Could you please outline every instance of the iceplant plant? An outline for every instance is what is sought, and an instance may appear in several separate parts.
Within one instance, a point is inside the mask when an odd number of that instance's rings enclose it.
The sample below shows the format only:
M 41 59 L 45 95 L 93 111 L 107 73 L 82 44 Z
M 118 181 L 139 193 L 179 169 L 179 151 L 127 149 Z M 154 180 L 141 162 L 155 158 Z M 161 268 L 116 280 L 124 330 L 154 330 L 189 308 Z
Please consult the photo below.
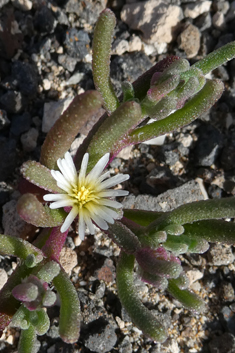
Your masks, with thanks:
M 129 174 L 118 174 L 110 178 L 110 172 L 103 172 L 109 160 L 110 154 L 106 153 L 96 164 L 91 171 L 87 174 L 87 167 L 89 159 L 89 155 L 87 152 L 83 157 L 79 174 L 77 171 L 70 153 L 66 152 L 63 159 L 59 158 L 57 164 L 60 171 L 55 170 L 51 170 L 51 174 L 56 181 L 58 187 L 64 192 L 60 194 L 47 194 L 43 196 L 43 200 L 51 202 L 50 208 L 53 209 L 68 207 L 72 207 L 60 229 L 62 233 L 68 230 L 75 218 L 79 215 L 78 229 L 78 233 L 81 240 L 84 240 L 86 225 L 91 235 L 95 234 L 94 222 L 101 230 L 108 230 L 108 223 L 113 224 L 114 220 L 118 219 L 119 215 L 114 209 L 120 209 L 122 204 L 110 198 L 118 196 L 124 196 L 128 195 L 128 191 L 122 190 L 115 190 L 109 189 L 112 187 L 129 179 Z
M 60 298 L 60 313 L 59 328 L 61 338 L 68 343 L 76 343 L 79 337 L 80 307 L 77 293 L 68 276 L 61 267 L 59 273 L 55 277 L 51 276 L 53 264 L 57 264 L 71 224 L 78 217 L 78 230 L 80 238 L 84 238 L 86 225 L 90 233 L 94 233 L 94 224 L 104 230 L 107 235 L 117 243 L 122 250 L 117 269 L 117 287 L 120 300 L 132 320 L 147 336 L 156 341 L 163 342 L 167 336 L 165 328 L 137 297 L 134 282 L 134 266 L 137 261 L 142 279 L 159 289 L 165 289 L 188 309 L 198 311 L 203 307 L 203 302 L 187 289 L 188 284 L 177 256 L 186 252 L 203 253 L 209 246 L 208 241 L 220 241 L 234 245 L 235 224 L 220 219 L 235 217 L 235 198 L 202 201 L 182 206 L 168 213 L 137 210 L 124 210 L 124 217 L 119 219 L 117 210 L 121 205 L 112 198 L 127 195 L 126 191 L 109 189 L 117 184 L 127 180 L 128 176 L 122 174 L 109 178 L 109 173 L 104 171 L 105 167 L 124 147 L 142 142 L 177 129 L 190 123 L 211 107 L 220 97 L 224 88 L 223 83 L 216 79 L 210 80 L 205 77 L 210 71 L 232 59 L 235 55 L 235 42 L 229 43 L 190 67 L 188 61 L 175 56 L 163 59 L 146 72 L 133 83 L 123 83 L 123 97 L 117 97 L 111 83 L 109 66 L 111 46 L 116 20 L 111 10 L 105 9 L 100 15 L 94 32 L 93 43 L 93 75 L 96 91 L 88 91 L 76 97 L 48 133 L 41 150 L 40 162 L 28 161 L 23 164 L 21 171 L 27 182 L 21 186 L 22 195 L 17 204 L 17 211 L 24 220 L 38 228 L 42 228 L 33 244 L 5 235 L 0 235 L 0 254 L 18 256 L 22 261 L 0 292 L 0 331 L 4 329 L 14 317 L 23 331 L 18 351 L 22 353 L 32 353 L 36 335 L 42 333 L 33 316 L 29 315 L 30 327 L 24 330 L 25 324 L 19 302 L 17 304 L 13 294 L 19 290 L 22 278 L 28 278 L 32 275 L 47 283 L 52 282 Z M 84 131 L 89 121 L 93 125 L 87 137 L 79 148 L 73 160 L 67 152 L 79 132 Z M 147 117 L 155 119 L 155 123 L 145 124 Z M 101 117 L 100 111 L 103 105 L 107 112 Z M 44 263 L 50 265 L 41 274 Z M 35 237 L 35 228 L 32 228 L 31 238 Z M 46 322 L 39 318 L 40 325 Z

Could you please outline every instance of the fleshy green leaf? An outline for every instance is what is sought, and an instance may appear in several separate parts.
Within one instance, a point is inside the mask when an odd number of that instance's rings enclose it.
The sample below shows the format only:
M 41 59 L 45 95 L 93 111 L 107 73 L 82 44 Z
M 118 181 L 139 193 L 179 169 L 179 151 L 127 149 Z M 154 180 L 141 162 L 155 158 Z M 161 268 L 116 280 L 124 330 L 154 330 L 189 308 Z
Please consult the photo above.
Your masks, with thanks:
M 203 301 L 198 297 L 197 297 L 195 293 L 191 292 L 188 290 L 184 290 L 180 289 L 177 285 L 177 279 L 176 282 L 173 278 L 168 281 L 168 286 L 167 291 L 179 301 L 186 308 L 195 312 L 201 312 L 205 310 L 205 306 Z
M 159 248 L 155 250 L 148 248 L 144 248 L 139 250 L 136 254 L 136 259 L 139 264 L 144 271 L 154 275 L 158 275 L 162 277 L 171 278 L 177 278 L 180 274 L 182 272 L 182 268 L 180 264 L 179 260 L 169 253 L 168 254 L 164 248 Z M 162 255 L 163 252 L 163 257 Z
M 152 78 L 155 73 L 163 72 L 165 69 L 171 66 L 173 62 L 178 61 L 180 58 L 177 56 L 170 56 L 165 58 L 156 64 L 137 79 L 133 84 L 133 86 L 135 94 L 135 98 L 139 99 L 141 102 L 145 97 L 146 95 L 148 90 L 149 90 Z
M 136 289 L 133 283 L 133 277 L 134 259 L 135 259 L 133 255 L 127 255 L 126 253 L 122 253 L 118 263 L 117 272 L 117 282 L 118 294 L 121 302 L 134 324 L 140 329 L 148 336 L 152 339 L 159 342 L 164 342 L 167 338 L 165 330 L 163 326 L 149 310 L 145 307 L 137 296 Z
M 50 169 L 47 168 L 40 163 L 39 163 L 35 161 L 28 161 L 23 164 L 21 168 L 21 172 L 25 178 L 33 184 L 48 191 L 55 193 L 63 193 L 63 189 L 62 191 L 57 185 L 56 180 L 52 177 Z
M 130 133 L 130 137 L 126 140 L 131 144 L 139 143 L 174 130 L 178 128 L 188 124 L 194 120 L 207 110 L 218 100 L 222 93 L 224 88 L 223 83 L 219 80 L 214 80 L 212 81 L 208 80 L 203 88 L 184 105 L 184 107 L 176 111 L 166 118 L 144 126 L 136 129 Z
M 141 120 L 141 108 L 139 104 L 133 101 L 129 101 L 124 103 L 107 118 L 103 123 L 93 137 L 89 146 L 88 151 L 90 156 L 88 169 L 91 169 L 95 164 L 105 153 L 110 152 L 113 156 L 117 155 L 120 150 L 126 145 L 125 140 L 127 138 L 129 131 L 133 129 Z
M 75 138 L 78 133 L 101 107 L 102 103 L 102 100 L 99 93 L 95 91 L 88 91 L 75 97 L 69 106 L 55 123 L 51 129 L 48 133 L 43 145 L 41 149 L 41 155 L 40 162 L 48 168 L 51 169 L 58 169 L 56 163 L 58 159 L 63 157 L 70 147 Z
M 59 329 L 60 335 L 64 342 L 69 343 L 74 343 L 78 340 L 80 329 L 81 314 L 80 313 L 80 305 L 78 297 L 76 290 L 70 280 L 68 276 L 62 268 L 59 274 L 53 279 L 53 283 L 55 287 L 59 294 L 61 303 L 60 312 Z
M 138 239 L 132 231 L 123 224 L 121 222 L 115 221 L 115 223 L 114 224 L 110 224 L 108 229 L 107 232 L 113 241 L 118 244 L 118 246 L 122 248 L 125 252 L 130 253 L 134 253 L 139 249 L 140 249 L 141 245 Z
M 110 79 L 110 59 L 111 45 L 113 37 L 116 20 L 115 16 L 110 9 L 106 9 L 102 11 L 99 17 L 94 30 L 93 43 L 92 47 L 93 53 L 92 61 L 93 77 L 96 89 L 100 92 L 104 101 L 104 106 L 106 110 L 110 113 L 116 110 L 119 105 L 118 99 L 116 95 Z
M 38 349 L 37 350 L 36 341 L 36 330 L 34 326 L 30 325 L 28 329 L 24 330 L 21 331 L 21 334 L 18 347 L 18 353 L 36 353 Z
M 59 274 L 60 270 L 60 266 L 57 262 L 53 261 L 49 261 L 42 267 L 41 268 L 37 273 L 37 277 L 45 282 L 49 283 L 50 282 L 52 281 L 54 277 L 55 277 Z
M 55 227 L 61 225 L 64 221 L 66 214 L 63 210 L 56 210 L 58 209 L 53 210 L 39 202 L 36 196 L 32 194 L 23 194 L 18 201 L 17 206 L 17 210 L 21 218 L 25 220 L 27 223 L 31 223 L 37 227 Z
M 147 226 L 158 218 L 163 215 L 163 212 L 148 211 L 144 210 L 132 209 L 123 209 L 123 216 L 127 218 L 142 226 Z
M 29 319 L 31 323 L 35 328 L 38 335 L 44 335 L 49 329 L 50 325 L 50 321 L 48 316 L 45 310 L 44 309 L 40 309 L 40 310 L 31 311 L 29 314 Z
M 195 67 L 201 70 L 204 75 L 208 74 L 210 72 L 220 66 L 224 64 L 235 57 L 235 41 L 233 41 L 223 46 L 209 54 L 204 58 L 193 65 L 192 67 Z
M 214 242 L 222 242 L 228 244 L 235 244 L 235 222 L 228 222 L 221 220 L 203 220 L 201 221 L 195 222 L 187 224 L 184 224 L 185 231 L 184 236 L 197 238 L 198 240 L 202 239 L 206 239 L 207 241 Z
M 16 256 L 24 260 L 26 260 L 27 259 L 29 255 L 34 255 L 35 257 L 33 265 L 35 266 L 38 263 L 43 260 L 43 252 L 28 242 L 22 239 L 6 235 L 4 235 L 0 234 L 0 253 L 3 255 L 11 255 Z

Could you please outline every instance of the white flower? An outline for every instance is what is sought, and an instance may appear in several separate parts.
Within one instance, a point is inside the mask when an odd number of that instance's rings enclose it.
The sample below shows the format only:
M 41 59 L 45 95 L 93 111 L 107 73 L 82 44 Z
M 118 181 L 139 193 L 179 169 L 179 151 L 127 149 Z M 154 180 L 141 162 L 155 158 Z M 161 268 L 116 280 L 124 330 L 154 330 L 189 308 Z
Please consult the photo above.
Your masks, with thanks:
M 58 187 L 62 189 L 65 193 L 57 194 L 47 194 L 43 197 L 45 201 L 53 201 L 50 205 L 51 210 L 63 207 L 72 207 L 61 228 L 62 233 L 68 229 L 78 214 L 79 218 L 79 227 L 78 232 L 81 240 L 84 239 L 86 225 L 92 235 L 94 232 L 94 227 L 93 222 L 100 228 L 104 230 L 108 229 L 107 222 L 113 224 L 114 220 L 118 218 L 118 213 L 113 209 L 121 208 L 122 204 L 109 198 L 128 195 L 128 191 L 122 190 L 118 190 L 108 189 L 130 178 L 128 174 L 118 174 L 110 178 L 110 172 L 102 173 L 109 160 L 109 153 L 105 154 L 97 163 L 91 171 L 86 175 L 89 156 L 87 152 L 83 158 L 79 175 L 77 172 L 72 158 L 69 152 L 65 152 L 64 159 L 58 159 L 57 164 L 60 171 L 51 170 L 51 174 L 57 182 Z

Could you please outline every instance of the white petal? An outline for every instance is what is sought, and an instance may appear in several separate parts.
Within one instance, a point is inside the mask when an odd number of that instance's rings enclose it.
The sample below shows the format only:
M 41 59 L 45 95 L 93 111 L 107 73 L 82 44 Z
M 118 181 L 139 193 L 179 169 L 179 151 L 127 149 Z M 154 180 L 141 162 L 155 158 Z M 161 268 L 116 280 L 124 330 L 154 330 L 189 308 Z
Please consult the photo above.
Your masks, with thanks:
M 107 230 L 108 228 L 108 224 L 104 221 L 106 220 L 104 220 L 98 216 L 94 214 L 93 213 L 92 218 L 99 228 L 104 229 L 102 230 Z
M 51 174 L 56 181 L 57 181 L 57 186 L 58 186 L 63 189 L 63 190 L 67 192 L 68 188 L 69 190 L 71 189 L 71 185 L 70 184 L 60 172 L 58 171 L 51 170 Z M 61 186 L 58 185 L 59 183 Z
M 77 175 L 77 171 L 75 166 L 74 163 L 73 159 L 70 153 L 68 152 L 66 152 L 64 157 L 67 163 L 74 175 Z
M 103 191 L 99 192 L 98 196 L 101 197 L 112 197 L 121 196 L 125 196 L 129 194 L 129 192 L 125 190 L 109 190 L 107 191 Z
M 114 208 L 121 208 L 123 205 L 120 203 L 116 201 L 108 199 L 103 198 L 98 201 L 100 205 L 103 205 Z
M 101 182 L 107 178 L 111 177 L 110 176 L 110 172 L 108 171 L 104 173 L 96 180 L 99 182 Z
M 68 229 L 76 217 L 78 213 L 78 211 L 77 207 L 73 207 L 72 209 L 67 216 L 60 230 L 63 234 L 67 229 L 68 231 Z
M 125 174 L 118 174 L 112 177 L 107 180 L 103 181 L 100 185 L 101 188 L 103 189 L 112 187 L 124 181 L 129 179 L 129 175 L 127 174 L 123 175 Z
M 109 223 L 113 224 L 114 222 L 114 221 L 111 215 L 105 212 L 103 208 L 99 208 L 97 213 L 95 215 L 102 218 L 103 219 Z
M 102 209 L 103 211 L 111 217 L 113 218 L 111 219 L 117 219 L 118 217 L 117 211 L 116 213 L 114 210 L 113 210 L 107 207 L 103 206 Z
M 70 165 L 68 165 L 65 159 L 58 159 L 57 162 L 57 164 L 63 175 L 63 176 L 65 179 L 69 184 L 73 184 L 76 183 L 76 175 L 74 175 L 70 167 Z
M 89 154 L 87 153 L 85 153 L 85 155 L 83 157 L 80 170 L 79 173 L 78 179 L 79 181 L 79 185 L 81 185 L 81 184 L 84 180 L 86 175 L 87 167 L 89 158 Z
M 64 159 L 60 161 L 62 162 L 61 163 L 63 167 L 64 171 L 64 175 L 68 181 L 70 183 L 74 184 L 76 187 L 77 183 L 77 172 L 74 173 L 73 167 L 72 169 L 70 163 L 66 163 L 68 162 Z
M 109 153 L 106 153 L 96 164 L 88 175 L 87 177 L 87 181 L 88 183 L 93 180 L 96 180 L 100 175 L 103 171 L 109 160 Z
M 88 215 L 84 214 L 84 219 L 87 226 L 89 230 L 90 234 L 93 234 L 91 235 L 95 234 L 95 229 L 90 217 Z
M 78 233 L 81 240 L 84 240 L 85 234 L 85 224 L 83 216 L 83 213 L 81 212 L 79 212 L 79 226 Z
M 49 207 L 52 209 L 55 209 L 63 207 L 74 206 L 74 201 L 70 199 L 66 199 L 62 200 L 51 203 Z
M 65 194 L 47 194 L 43 196 L 43 199 L 46 201 L 55 201 L 67 199 L 68 196 Z

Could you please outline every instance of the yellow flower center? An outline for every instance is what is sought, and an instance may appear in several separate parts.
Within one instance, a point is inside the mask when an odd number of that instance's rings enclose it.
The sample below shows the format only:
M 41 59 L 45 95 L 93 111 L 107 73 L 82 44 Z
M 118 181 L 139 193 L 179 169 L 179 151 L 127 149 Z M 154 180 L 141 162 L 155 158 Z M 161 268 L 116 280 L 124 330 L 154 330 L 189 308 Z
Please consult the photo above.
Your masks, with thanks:
M 92 201 L 98 198 L 98 197 L 94 195 L 93 191 L 90 190 L 90 188 L 85 188 L 87 187 L 83 186 L 79 188 L 81 189 L 75 191 L 74 194 L 75 197 L 79 204 L 79 206 L 80 208 L 87 203 L 87 202 Z

